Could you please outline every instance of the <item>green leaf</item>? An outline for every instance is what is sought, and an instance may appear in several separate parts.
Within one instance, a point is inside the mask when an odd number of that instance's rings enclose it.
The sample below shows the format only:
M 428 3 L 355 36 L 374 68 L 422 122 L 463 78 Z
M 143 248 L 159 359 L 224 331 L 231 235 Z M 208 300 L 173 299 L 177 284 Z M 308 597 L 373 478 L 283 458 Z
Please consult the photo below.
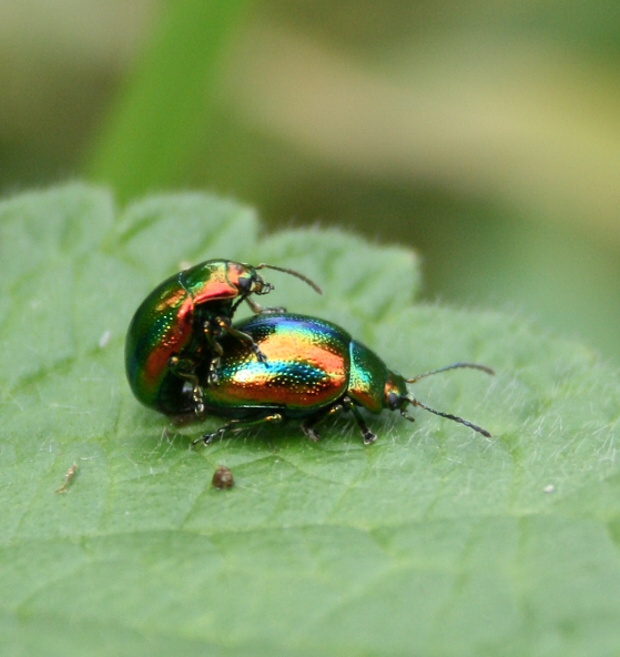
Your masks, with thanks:
M 419 283 L 415 257 L 406 249 L 373 245 L 338 230 L 293 230 L 265 237 L 251 209 L 201 194 L 151 197 L 118 214 L 107 191 L 75 185 L 13 197 L 0 205 L 0 422 L 3 430 L 0 448 L 0 655 L 244 655 L 604 656 L 620 652 L 620 558 L 619 377 L 584 347 L 552 337 L 516 316 L 412 304 Z M 380 438 L 366 448 L 349 417 L 325 426 L 319 444 L 305 440 L 296 423 L 228 438 L 205 448 L 189 449 L 202 426 L 177 429 L 133 399 L 122 371 L 124 333 L 135 308 L 155 284 L 187 262 L 215 257 L 290 266 L 314 278 L 325 290 L 320 297 L 297 279 L 269 271 L 269 280 L 278 286 L 268 302 L 340 322 L 403 374 L 411 375 L 458 360 L 482 361 L 498 371 L 493 380 L 476 371 L 451 372 L 417 383 L 414 394 L 434 408 L 457 413 L 490 429 L 492 440 L 456 424 L 416 409 L 414 425 L 389 412 L 367 419 Z M 209 481 L 219 463 L 232 469 L 237 485 L 226 492 L 213 489 Z M 55 494 L 73 463 L 78 466 L 64 493 Z

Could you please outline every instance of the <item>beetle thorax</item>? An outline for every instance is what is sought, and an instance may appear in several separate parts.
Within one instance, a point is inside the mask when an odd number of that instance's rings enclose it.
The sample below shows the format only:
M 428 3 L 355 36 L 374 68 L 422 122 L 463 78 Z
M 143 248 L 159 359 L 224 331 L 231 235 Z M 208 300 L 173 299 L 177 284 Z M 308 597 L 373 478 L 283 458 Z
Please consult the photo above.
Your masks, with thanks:
M 384 407 L 393 410 L 399 410 L 404 409 L 409 402 L 407 398 L 408 392 L 405 379 L 401 375 L 391 371 L 389 371 L 384 388 Z

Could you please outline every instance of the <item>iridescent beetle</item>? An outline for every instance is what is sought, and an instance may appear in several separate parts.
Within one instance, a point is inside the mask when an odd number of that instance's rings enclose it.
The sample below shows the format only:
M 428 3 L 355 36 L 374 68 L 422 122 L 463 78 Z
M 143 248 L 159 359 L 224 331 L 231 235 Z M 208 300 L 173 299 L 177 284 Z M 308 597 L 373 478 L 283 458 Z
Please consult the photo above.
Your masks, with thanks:
M 306 277 L 295 271 L 263 263 L 255 266 L 227 260 L 208 260 L 171 276 L 155 288 L 139 306 L 129 326 L 125 346 L 125 362 L 127 378 L 135 397 L 145 405 L 165 414 L 176 414 L 179 398 L 189 385 L 190 392 L 189 411 L 200 416 L 203 412 L 203 388 L 216 381 L 220 360 L 223 354 L 222 340 L 227 337 L 232 344 L 241 343 L 261 362 L 266 358 L 250 335 L 232 325 L 232 317 L 239 305 L 245 300 L 256 314 L 263 310 L 251 299 L 251 295 L 264 295 L 273 290 L 273 285 L 265 282 L 257 272 L 261 269 L 270 269 L 286 273 L 301 279 L 320 293 L 320 288 Z M 209 363 L 208 372 L 202 372 L 200 384 L 196 372 L 198 365 Z
M 343 411 L 351 412 L 361 431 L 365 445 L 374 442 L 377 437 L 367 426 L 359 411 L 360 407 L 377 414 L 386 409 L 397 411 L 408 420 L 414 421 L 406 412 L 408 405 L 417 406 L 435 414 L 462 424 L 488 437 L 488 431 L 460 417 L 433 409 L 418 400 L 408 391 L 406 386 L 432 374 L 458 368 L 475 368 L 492 375 L 494 371 L 483 365 L 459 362 L 407 379 L 392 370 L 370 349 L 352 338 L 347 331 L 333 323 L 314 317 L 285 313 L 259 315 L 235 324 L 236 329 L 248 335 L 267 359 L 259 359 L 247 341 L 235 340 L 231 335 L 222 338 L 223 354 L 219 363 L 218 381 L 203 388 L 204 413 L 229 418 L 228 422 L 212 433 L 207 433 L 193 444 L 203 441 L 205 445 L 228 432 L 265 423 L 278 423 L 288 419 L 299 420 L 304 433 L 312 440 L 318 440 L 317 425 Z M 191 407 L 191 385 L 177 399 L 176 409 L 180 415 Z M 208 377 L 209 365 L 205 363 L 197 370 L 198 377 Z

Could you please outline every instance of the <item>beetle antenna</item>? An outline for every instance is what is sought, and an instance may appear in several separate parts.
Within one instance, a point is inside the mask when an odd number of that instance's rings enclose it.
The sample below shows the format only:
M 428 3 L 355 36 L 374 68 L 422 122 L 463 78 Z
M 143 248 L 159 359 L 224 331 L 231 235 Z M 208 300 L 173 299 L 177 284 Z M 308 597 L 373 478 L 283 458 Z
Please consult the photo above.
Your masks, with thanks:
M 254 267 L 256 270 L 264 268 L 270 269 L 278 271 L 292 275 L 303 281 L 307 284 L 318 293 L 322 295 L 322 291 L 320 287 L 310 279 L 304 275 L 294 270 L 277 266 L 271 265 L 266 263 L 262 263 Z
M 406 398 L 412 405 L 420 407 L 427 411 L 444 418 L 449 419 L 466 426 L 481 434 L 486 437 L 491 438 L 491 434 L 485 429 L 466 420 L 458 416 L 436 410 L 424 404 L 411 396 L 407 396 Z
M 455 369 L 462 368 L 478 369 L 490 375 L 494 375 L 495 373 L 493 369 L 483 365 L 472 363 L 462 362 L 458 362 L 434 370 L 423 373 L 412 378 L 406 379 L 407 383 L 414 383 L 423 378 L 432 375 L 442 372 Z

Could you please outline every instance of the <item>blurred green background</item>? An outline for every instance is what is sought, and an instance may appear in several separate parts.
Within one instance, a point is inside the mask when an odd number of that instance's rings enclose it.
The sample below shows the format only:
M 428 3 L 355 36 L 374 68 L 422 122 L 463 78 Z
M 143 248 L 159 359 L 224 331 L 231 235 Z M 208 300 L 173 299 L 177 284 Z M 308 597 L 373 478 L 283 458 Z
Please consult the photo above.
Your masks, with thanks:
M 620 37 L 620 4 L 599 0 L 446 1 L 306 0 L 4 0 L 0 5 L 0 184 L 3 194 L 76 177 L 113 185 L 120 204 L 155 190 L 205 189 L 238 198 L 258 208 L 268 230 L 293 224 L 339 225 L 356 230 L 379 242 L 412 245 L 423 258 L 426 298 L 522 313 L 565 335 L 577 337 L 620 364 Z

